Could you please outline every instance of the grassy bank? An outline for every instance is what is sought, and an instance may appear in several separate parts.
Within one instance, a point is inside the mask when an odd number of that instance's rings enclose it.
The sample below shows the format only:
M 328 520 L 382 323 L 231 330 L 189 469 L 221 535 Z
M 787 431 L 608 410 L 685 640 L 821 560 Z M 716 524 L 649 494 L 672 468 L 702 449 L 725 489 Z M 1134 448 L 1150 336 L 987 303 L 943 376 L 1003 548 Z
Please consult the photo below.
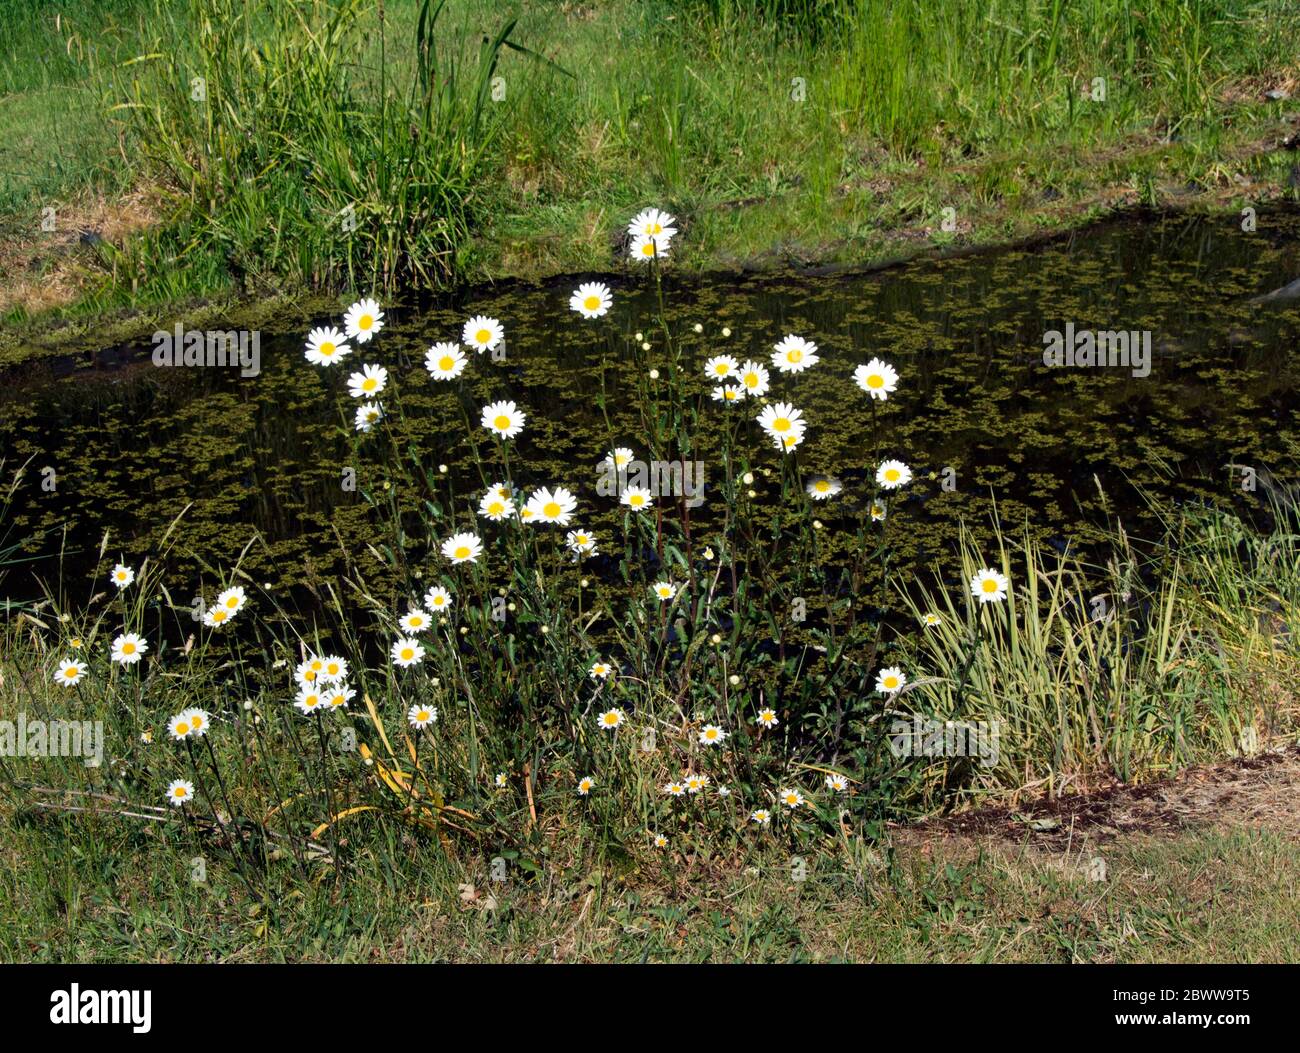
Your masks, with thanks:
M 995 240 L 1076 223 L 1118 205 L 1176 203 L 1227 206 L 1295 195 L 1294 155 L 1278 145 L 1295 131 L 1298 18 L 1283 2 L 1092 2 L 676 4 L 619 0 L 606 4 L 362 3 L 81 3 L 53 15 L 6 0 L 5 79 L 0 86 L 0 128 L 12 145 L 0 186 L 0 308 L 10 326 L 202 298 L 228 299 L 315 289 L 377 291 L 487 278 L 621 267 L 618 219 L 651 199 L 670 207 L 692 236 L 673 265 L 688 268 L 884 259 L 930 245 Z M 43 208 L 55 209 L 55 230 L 39 229 Z

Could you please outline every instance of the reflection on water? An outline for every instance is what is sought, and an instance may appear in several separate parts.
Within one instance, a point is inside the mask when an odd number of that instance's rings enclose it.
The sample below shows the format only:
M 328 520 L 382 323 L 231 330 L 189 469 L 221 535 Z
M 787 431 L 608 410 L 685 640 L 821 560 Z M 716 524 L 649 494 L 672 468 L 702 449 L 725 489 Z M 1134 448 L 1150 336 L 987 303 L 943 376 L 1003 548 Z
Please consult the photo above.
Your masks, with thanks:
M 667 281 L 667 301 L 693 370 L 719 352 L 766 361 L 773 342 L 790 332 L 820 344 L 822 364 L 795 378 L 774 376 L 774 393 L 791 398 L 811 421 L 800 468 L 837 474 L 851 490 L 886 456 L 909 462 L 918 480 L 890 510 L 905 513 L 895 566 L 903 575 L 949 554 L 961 519 L 980 529 L 993 510 L 1063 544 L 1094 541 L 1110 510 L 1136 535 L 1153 526 L 1143 498 L 1239 500 L 1227 463 L 1279 465 L 1298 434 L 1296 345 L 1300 299 L 1253 305 L 1249 300 L 1300 276 L 1300 213 L 1263 215 L 1256 233 L 1240 232 L 1233 217 L 1132 220 L 1100 226 L 1043 246 L 935 260 L 859 275 Z M 613 502 L 597 495 L 598 461 L 615 442 L 645 454 L 626 350 L 633 333 L 644 329 L 658 354 L 664 341 L 649 326 L 655 298 L 640 274 L 604 278 L 615 289 L 615 308 L 599 322 L 583 322 L 566 307 L 577 278 L 536 286 L 478 290 L 462 303 L 389 309 L 387 330 L 338 369 L 324 373 L 302 359 L 305 326 L 261 335 L 261 374 L 241 379 L 238 369 L 156 369 L 147 342 L 102 356 L 99 365 L 69 372 L 59 363 L 20 367 L 1 393 L 0 442 L 8 458 L 57 472 L 54 493 L 28 484 L 16 508 L 15 535 L 32 537 L 33 573 L 50 580 L 60 546 L 74 573 L 95 567 L 102 532 L 112 530 L 108 556 L 137 560 L 153 549 L 170 521 L 188 506 L 170 576 L 184 597 L 259 534 L 243 563 L 257 581 L 308 586 L 332 578 L 353 553 L 379 596 L 385 571 L 364 552 L 376 529 L 370 505 L 341 485 L 342 468 L 356 467 L 358 489 L 384 491 L 376 445 L 392 443 L 407 465 L 417 458 L 428 472 L 389 482 L 400 507 L 445 500 L 452 484 L 482 486 L 474 472 L 466 435 L 481 443 L 477 412 L 487 400 L 514 398 L 529 414 L 529 426 L 513 446 L 512 470 L 520 485 L 563 483 L 578 493 L 580 522 L 600 533 L 614 526 Z M 1043 363 L 1044 332 L 1074 330 L 1151 332 L 1150 376 L 1122 368 L 1047 368 Z M 469 310 L 502 318 L 508 335 L 505 361 L 474 355 L 459 384 L 435 384 L 422 367 L 424 351 L 434 340 L 455 340 Z M 345 375 L 362 362 L 381 362 L 395 379 L 407 425 L 357 439 Z M 875 411 L 849 380 L 854 366 L 878 354 L 902 374 L 899 392 Z M 691 514 L 702 538 L 710 521 L 710 480 L 721 477 L 716 426 L 696 436 L 692 455 L 706 471 L 703 505 Z M 835 559 L 838 513 L 835 501 L 819 507 L 830 559 Z M 756 410 L 708 402 L 705 417 L 714 422 Z M 20 597 L 38 591 L 29 575 L 10 574 L 5 591 Z M 433 561 L 431 538 L 409 537 L 409 557 Z M 759 462 L 776 470 L 779 454 L 755 444 Z

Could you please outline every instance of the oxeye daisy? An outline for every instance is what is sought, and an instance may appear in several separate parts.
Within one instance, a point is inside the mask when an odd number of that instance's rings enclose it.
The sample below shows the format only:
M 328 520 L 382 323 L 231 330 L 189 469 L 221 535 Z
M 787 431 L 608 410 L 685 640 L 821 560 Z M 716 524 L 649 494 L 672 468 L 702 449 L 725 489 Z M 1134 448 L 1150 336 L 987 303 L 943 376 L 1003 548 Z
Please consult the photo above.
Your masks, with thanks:
M 774 709 L 770 708 L 761 708 L 754 722 L 765 728 L 769 729 L 778 725 L 779 721 Z
M 686 788 L 683 783 L 675 781 L 670 781 L 662 786 L 662 792 L 667 795 L 675 797 L 680 797 L 686 795 Z
M 782 803 L 788 808 L 792 810 L 806 803 L 803 796 L 798 790 L 790 789 L 782 789 L 778 795 Z
M 191 728 L 188 711 L 184 711 L 169 718 L 167 726 L 169 734 L 174 740 L 179 741 L 186 739 L 190 734 Z
M 598 659 L 592 665 L 589 670 L 589 676 L 594 680 L 600 680 L 608 678 L 612 672 L 612 667 L 607 663 Z
M 125 588 L 131 585 L 135 578 L 135 573 L 132 568 L 124 564 L 118 563 L 110 573 L 110 579 L 115 586 L 120 590 Z
M 324 705 L 324 695 L 314 687 L 303 686 L 294 701 L 295 707 L 305 715 L 312 713 Z
M 628 252 L 632 258 L 647 262 L 659 258 L 666 258 L 669 253 L 670 239 L 662 235 L 639 234 L 633 238 Z
M 337 683 L 348 676 L 348 662 L 340 656 L 330 655 L 322 659 L 319 678 L 322 683 Z
M 383 418 L 383 412 L 382 405 L 377 402 L 366 402 L 357 408 L 354 418 L 354 427 L 358 432 L 367 433 Z
M 566 535 L 566 545 L 575 552 L 584 555 L 596 554 L 597 546 L 595 538 L 588 532 L 584 530 L 573 530 Z
M 634 451 L 629 448 L 618 447 L 612 450 L 605 456 L 603 464 L 605 468 L 620 471 L 628 467 L 635 457 Z
M 526 421 L 526 414 L 518 409 L 514 401 L 501 401 L 485 406 L 482 410 L 481 421 L 482 426 L 492 432 L 499 438 L 507 439 L 516 437 L 523 429 Z
M 410 726 L 417 728 L 426 728 L 438 720 L 438 711 L 436 707 L 417 704 L 410 707 L 407 715 Z
M 712 400 L 723 402 L 737 402 L 743 397 L 743 391 L 739 386 L 734 384 L 718 384 L 713 389 L 711 393 Z
M 885 520 L 887 513 L 886 505 L 881 501 L 872 501 L 870 509 L 870 517 L 873 522 L 880 522 Z
M 505 788 L 508 782 L 507 775 L 503 772 L 495 774 L 494 783 L 496 788 L 501 789 Z
M 330 687 L 323 692 L 323 703 L 327 709 L 346 708 L 356 694 L 355 690 L 345 683 L 341 683 Z
M 365 364 L 360 371 L 350 375 L 348 379 L 348 386 L 350 395 L 355 398 L 370 398 L 383 392 L 386 386 L 388 374 L 386 368 L 375 364 Z
M 612 302 L 611 290 L 603 283 L 582 283 L 571 296 L 569 302 L 570 309 L 580 314 L 588 320 L 600 317 L 607 313 Z
M 847 777 L 839 773 L 827 774 L 824 781 L 827 788 L 835 792 L 843 792 L 847 790 L 849 785 Z
M 662 601 L 668 601 L 673 599 L 677 593 L 678 589 L 677 585 L 668 581 L 661 581 L 651 585 L 651 591 L 656 597 Z
M 566 489 L 562 487 L 550 489 L 544 487 L 536 490 L 526 502 L 536 521 L 563 526 L 569 525 L 573 513 L 576 509 L 577 503 L 573 495 Z
M 775 345 L 771 358 L 772 365 L 779 371 L 786 373 L 796 373 L 804 371 L 819 361 L 816 344 L 801 337 L 788 335 Z
M 753 823 L 760 825 L 770 825 L 771 819 L 771 813 L 765 809 L 756 809 L 751 813 L 750 818 Z
M 802 412 L 789 403 L 779 402 L 763 408 L 755 421 L 772 436 L 782 437 L 803 429 L 805 424 L 802 418 Z
M 936 627 L 942 623 L 942 619 L 938 614 L 931 612 L 927 612 L 921 617 L 922 624 L 926 627 Z
M 206 711 L 196 707 L 192 707 L 185 710 L 181 715 L 189 724 L 189 733 L 191 737 L 199 738 L 206 735 L 210 721 L 210 716 Z
M 720 355 L 709 359 L 705 362 L 704 369 L 706 376 L 716 380 L 729 379 L 735 377 L 739 369 L 736 359 L 728 355 Z
M 187 780 L 177 779 L 171 782 L 167 789 L 167 798 L 170 804 L 178 808 L 188 803 L 194 797 L 194 785 Z
M 893 694 L 900 690 L 906 683 L 906 677 L 899 666 L 883 667 L 879 672 L 875 687 L 876 691 L 883 694 Z
M 453 565 L 468 562 L 476 562 L 482 550 L 481 540 L 476 535 L 469 533 L 458 533 L 452 535 L 441 544 L 441 552 Z
M 391 656 L 394 665 L 400 668 L 407 668 L 419 663 L 425 655 L 425 650 L 417 640 L 406 637 L 396 639 L 391 648 Z
M 653 495 L 649 488 L 641 486 L 629 486 L 621 493 L 620 502 L 635 511 L 645 511 L 653 506 Z
M 88 666 L 83 662 L 67 659 L 60 661 L 54 680 L 68 687 L 74 686 L 81 681 L 87 672 Z
M 700 744 L 714 746 L 722 744 L 729 734 L 715 724 L 707 724 L 699 731 L 698 740 Z
M 814 500 L 823 501 L 842 492 L 842 483 L 836 478 L 825 476 L 816 476 L 808 483 L 807 492 Z
M 350 353 L 351 349 L 346 342 L 346 335 L 341 331 L 332 327 L 321 327 L 311 330 L 308 337 L 305 357 L 313 365 L 332 365 Z
M 498 490 L 494 488 L 487 491 L 481 498 L 478 511 L 479 515 L 492 521 L 499 521 L 512 517 L 516 512 L 514 504 Z
M 653 846 L 657 849 L 666 848 L 669 842 L 667 837 L 661 833 L 655 833 L 652 838 Z
M 120 664 L 128 665 L 137 663 L 148 649 L 147 643 L 139 634 L 129 633 L 118 635 L 113 641 L 111 647 L 111 660 Z
M 803 440 L 806 432 L 801 424 L 797 429 L 782 434 L 770 433 L 769 437 L 775 447 L 784 453 L 791 453 Z
M 643 210 L 630 221 L 627 230 L 630 235 L 654 235 L 671 238 L 678 232 L 673 225 L 676 221 L 673 216 L 656 208 L 651 207 Z
M 747 396 L 756 398 L 765 395 L 769 389 L 770 381 L 770 375 L 766 367 L 757 362 L 747 359 L 739 368 L 738 377 L 740 385 Z
M 347 336 L 356 339 L 358 343 L 365 343 L 372 339 L 383 326 L 383 314 L 376 300 L 365 298 L 350 306 L 344 315 L 344 324 Z
M 297 682 L 305 686 L 315 684 L 320 674 L 324 667 L 323 659 L 316 655 L 312 655 L 299 664 L 295 671 L 295 678 Z
M 1006 576 L 993 568 L 986 568 L 978 571 L 972 578 L 970 584 L 971 595 L 978 599 L 981 603 L 1000 602 L 1006 599 L 1009 584 Z
M 585 776 L 578 781 L 576 792 L 579 796 L 587 796 L 595 786 L 595 780 L 590 776 Z
M 426 369 L 434 380 L 447 381 L 454 379 L 460 375 L 466 367 L 468 359 L 458 345 L 448 342 L 439 342 L 434 344 L 427 350 L 424 362 Z
M 436 613 L 443 613 L 451 609 L 454 603 L 448 590 L 441 586 L 433 586 L 424 594 L 424 602 L 429 611 Z
M 413 634 L 426 630 L 431 624 L 431 616 L 425 611 L 419 608 L 412 608 L 399 619 L 399 625 L 405 632 Z
M 903 462 L 896 460 L 887 460 L 880 465 L 876 474 L 876 480 L 879 485 L 887 489 L 896 489 L 908 483 L 912 477 L 911 469 Z
M 893 367 L 877 358 L 872 358 L 867 364 L 857 366 L 852 376 L 859 387 L 873 398 L 883 401 L 897 389 L 898 375 Z
M 238 613 L 245 606 L 247 599 L 245 588 L 236 585 L 226 589 L 219 594 L 216 601 L 217 606 L 222 607 L 232 616 Z
M 705 789 L 711 781 L 709 775 L 700 773 L 701 774 L 689 774 L 683 780 L 688 793 L 698 793 Z
M 471 318 L 464 324 L 462 335 L 462 343 L 480 353 L 493 350 L 500 344 L 504 337 L 504 329 L 497 319 L 479 315 Z
M 611 709 L 599 714 L 597 719 L 599 727 L 604 730 L 614 730 L 621 726 L 625 721 L 625 715 L 621 709 Z

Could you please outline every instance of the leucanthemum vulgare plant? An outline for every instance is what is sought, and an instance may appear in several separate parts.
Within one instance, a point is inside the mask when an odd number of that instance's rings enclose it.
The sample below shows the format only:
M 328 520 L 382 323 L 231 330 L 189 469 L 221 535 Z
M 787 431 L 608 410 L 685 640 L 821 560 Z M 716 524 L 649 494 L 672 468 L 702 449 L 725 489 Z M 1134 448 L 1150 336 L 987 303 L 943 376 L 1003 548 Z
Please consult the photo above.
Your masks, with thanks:
M 393 824 L 437 850 L 524 853 L 561 830 L 594 853 L 634 854 L 665 838 L 673 853 L 737 854 L 773 838 L 796 844 L 871 831 L 884 816 L 901 767 L 885 746 L 887 707 L 907 678 L 880 655 L 879 618 L 864 599 L 884 592 L 892 531 L 905 515 L 913 469 L 884 443 L 884 420 L 907 383 L 879 358 L 863 364 L 794 332 L 738 336 L 725 326 L 669 324 L 663 275 L 677 231 L 674 216 L 650 209 L 631 220 L 625 293 L 645 282 L 652 310 L 637 317 L 617 284 L 582 283 L 568 300 L 572 329 L 555 335 L 600 355 L 607 444 L 561 475 L 537 470 L 531 442 L 553 422 L 507 370 L 511 321 L 471 311 L 459 331 L 431 333 L 423 360 L 386 349 L 384 304 L 367 296 L 305 335 L 301 367 L 329 385 L 373 540 L 306 614 L 234 567 L 211 569 L 217 588 L 183 620 L 183 605 L 156 599 L 144 566 L 101 610 L 87 641 L 88 668 L 61 667 L 72 691 L 109 685 L 124 737 L 137 745 L 131 783 L 97 788 L 126 810 L 143 801 L 190 837 L 223 847 L 250 885 L 277 858 L 310 874 L 325 865 L 340 874 L 360 824 Z M 815 436 L 827 412 L 804 386 L 810 370 L 830 372 L 864 418 L 864 464 L 818 463 Z M 419 388 L 450 394 L 459 413 L 434 421 L 407 410 L 403 396 Z

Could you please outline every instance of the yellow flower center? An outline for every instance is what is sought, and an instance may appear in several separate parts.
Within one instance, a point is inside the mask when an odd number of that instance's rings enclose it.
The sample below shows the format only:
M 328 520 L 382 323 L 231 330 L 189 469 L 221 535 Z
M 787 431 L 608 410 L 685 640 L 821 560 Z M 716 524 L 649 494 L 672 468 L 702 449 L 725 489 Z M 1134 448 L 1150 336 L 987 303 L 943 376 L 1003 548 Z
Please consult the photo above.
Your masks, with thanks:
M 196 731 L 201 729 L 203 725 L 203 721 L 201 717 L 195 717 L 192 721 L 192 729 Z
M 891 676 L 884 678 L 884 686 L 888 689 L 892 690 L 898 686 L 898 681 L 896 677 Z
M 414 650 L 409 647 L 401 649 L 400 655 L 403 660 L 411 660 L 414 656 Z
M 226 616 L 226 611 L 221 609 L 213 610 L 212 616 L 214 624 L 225 620 Z
M 884 386 L 884 378 L 878 374 L 871 374 L 868 378 L 867 382 L 869 387 L 876 388 L 880 388 Z
M 997 580 L 990 578 L 983 580 L 982 587 L 983 591 L 987 593 L 993 593 L 999 590 Z
M 599 308 L 601 304 L 600 296 L 594 295 L 588 295 L 583 302 L 586 309 L 593 311 Z
M 814 484 L 814 488 L 819 492 L 827 492 L 830 488 L 829 483 L 823 480 L 822 481 L 818 481 Z
M 655 256 L 655 246 L 654 242 L 650 241 L 643 246 L 643 255 L 648 256 Z
M 226 600 L 226 607 L 233 610 L 239 606 L 239 599 L 236 595 L 231 597 Z
M 561 513 L 561 507 L 556 501 L 550 501 L 545 504 L 543 510 L 544 515 L 548 518 L 557 518 Z
M 469 547 L 464 545 L 456 546 L 455 553 L 455 557 L 460 559 L 467 558 L 470 553 Z
M 644 504 L 645 500 L 644 496 L 638 493 L 629 495 L 629 505 L 633 507 L 639 507 Z
M 362 330 L 369 330 L 373 324 L 374 320 L 370 314 L 363 314 L 358 320 L 358 328 Z
M 176 731 L 178 735 L 183 736 L 188 734 L 190 729 L 189 725 L 186 723 L 179 723 L 176 727 Z
M 319 352 L 323 357 L 328 357 L 334 353 L 336 349 L 336 345 L 332 342 L 327 341 L 320 343 Z
M 499 414 L 494 421 L 494 425 L 497 429 L 502 431 L 506 430 L 510 427 L 511 421 L 510 417 L 504 414 Z
M 185 787 L 176 787 L 173 793 L 176 798 L 183 799 L 187 794 Z
M 362 389 L 368 392 L 374 391 L 378 382 L 376 377 L 366 377 L 362 384 Z
M 752 372 L 744 375 L 743 381 L 746 387 L 753 388 L 758 386 L 759 380 L 758 376 Z
M 475 335 L 475 338 L 478 343 L 485 344 L 489 342 L 492 335 L 490 330 L 486 328 L 480 328 Z
M 889 481 L 897 481 L 900 476 L 900 472 L 896 469 L 890 468 L 885 473 L 885 478 Z
M 444 355 L 439 361 L 439 368 L 443 371 L 449 371 L 454 367 L 455 362 L 452 356 L 448 355 Z
M 123 643 L 122 650 L 123 654 L 133 654 L 136 650 L 136 645 L 130 641 Z
M 797 349 L 794 349 L 789 351 L 787 357 L 789 362 L 797 364 L 803 359 L 803 352 Z
M 788 431 L 791 427 L 791 423 L 789 419 L 784 417 L 778 417 L 773 420 L 772 426 L 774 430 L 782 432 Z

